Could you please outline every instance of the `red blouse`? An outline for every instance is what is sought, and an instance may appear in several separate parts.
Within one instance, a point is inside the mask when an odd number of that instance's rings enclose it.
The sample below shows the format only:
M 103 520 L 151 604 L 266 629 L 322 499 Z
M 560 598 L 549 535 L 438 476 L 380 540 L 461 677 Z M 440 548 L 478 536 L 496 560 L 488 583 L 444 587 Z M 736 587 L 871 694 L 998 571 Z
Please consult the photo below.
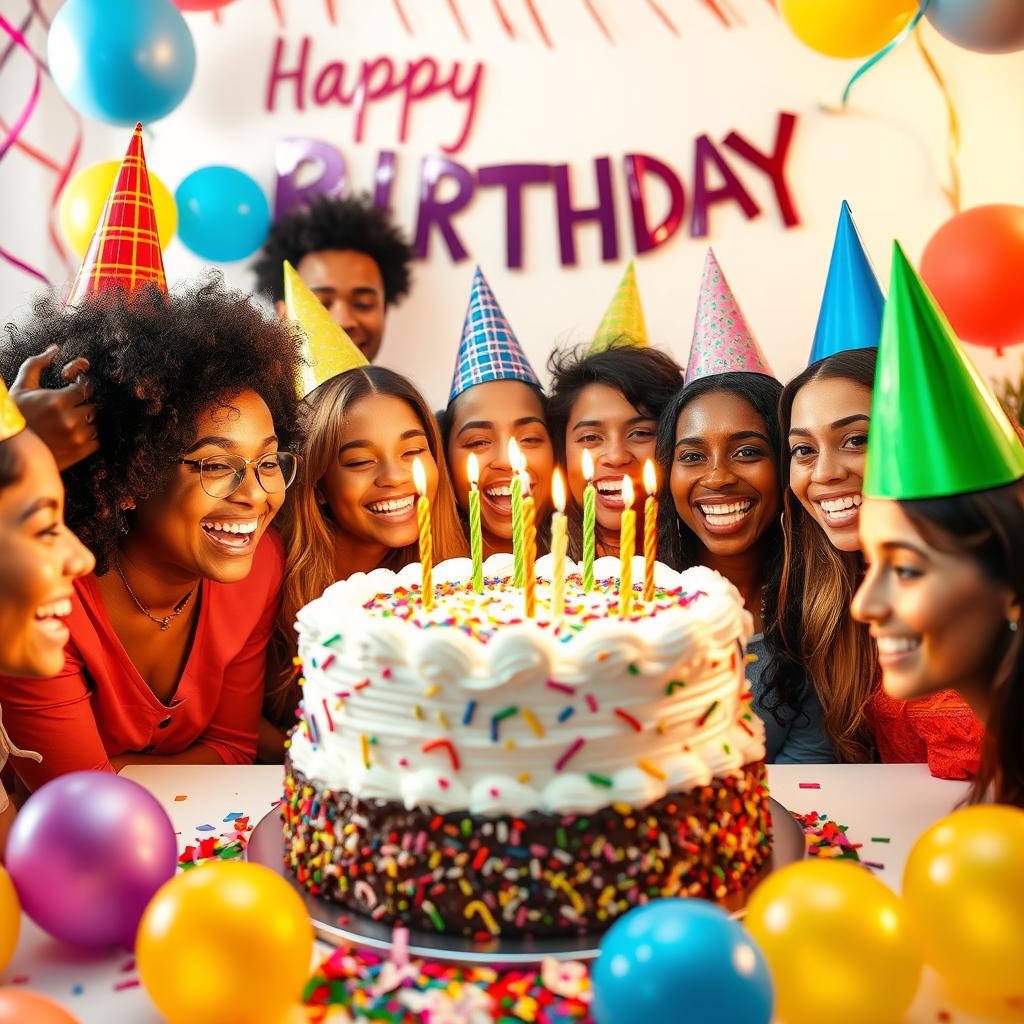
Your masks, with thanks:
M 933 776 L 946 779 L 966 779 L 976 775 L 985 727 L 969 707 L 955 691 L 944 691 L 926 698 L 904 701 L 890 696 L 878 685 L 869 702 L 867 712 L 873 730 L 881 761 L 888 763 L 911 763 L 926 762 Z
M 284 562 L 281 539 L 269 530 L 258 546 L 248 578 L 229 585 L 203 579 L 199 593 L 199 611 L 192 648 L 170 705 L 161 704 L 135 668 L 111 625 L 94 574 L 76 581 L 64 671 L 50 680 L 0 675 L 0 704 L 8 731 L 17 746 L 42 753 L 44 759 L 37 764 L 20 757 L 12 762 L 17 773 L 30 790 L 63 773 L 88 769 L 113 771 L 109 758 L 128 752 L 159 755 L 176 755 L 198 742 L 212 749 L 224 764 L 250 764 L 255 757 L 264 685 L 267 647 L 279 606 Z

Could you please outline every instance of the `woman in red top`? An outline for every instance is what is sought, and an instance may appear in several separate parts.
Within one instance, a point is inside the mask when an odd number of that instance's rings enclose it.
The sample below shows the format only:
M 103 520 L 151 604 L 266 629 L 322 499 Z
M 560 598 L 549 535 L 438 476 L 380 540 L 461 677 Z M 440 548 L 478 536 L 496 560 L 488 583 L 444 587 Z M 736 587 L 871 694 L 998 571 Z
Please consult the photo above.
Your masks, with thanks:
M 265 672 L 266 648 L 278 608 L 283 567 L 281 543 L 268 529 L 294 476 L 298 459 L 287 451 L 295 418 L 298 343 L 286 328 L 263 317 L 249 301 L 212 283 L 176 297 L 149 290 L 132 295 L 106 294 L 67 312 L 48 300 L 23 332 L 13 332 L 2 356 L 4 374 L 52 342 L 89 360 L 100 451 L 66 472 L 68 520 L 96 555 L 96 572 L 76 582 L 62 672 L 43 682 L 12 676 L 0 677 L 0 700 L 13 741 L 43 754 L 41 764 L 19 763 L 15 769 L 29 790 L 62 773 L 80 769 L 115 770 L 128 763 L 247 763 L 255 756 Z

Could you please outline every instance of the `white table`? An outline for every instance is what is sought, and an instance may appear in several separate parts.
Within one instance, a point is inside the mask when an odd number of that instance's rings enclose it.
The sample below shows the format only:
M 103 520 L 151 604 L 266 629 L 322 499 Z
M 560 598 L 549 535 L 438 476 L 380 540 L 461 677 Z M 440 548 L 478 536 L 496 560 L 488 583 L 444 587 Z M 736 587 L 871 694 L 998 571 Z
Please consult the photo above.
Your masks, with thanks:
M 915 839 L 928 826 L 951 811 L 966 792 L 963 784 L 931 779 L 924 765 L 770 766 L 769 777 L 772 796 L 795 813 L 823 812 L 847 828 L 851 841 L 862 843 L 861 858 L 885 864 L 877 876 L 899 891 L 904 862 Z M 25 917 L 19 946 L 0 983 L 16 983 L 45 994 L 66 1006 L 85 1024 L 158 1024 L 161 1019 L 137 982 L 132 955 L 124 952 L 79 953 L 47 937 Z M 256 825 L 280 796 L 282 774 L 279 766 L 131 766 L 122 772 L 148 789 L 163 804 L 180 836 L 179 850 L 205 836 L 230 830 L 224 819 L 231 812 L 243 812 Z M 927 971 L 919 994 L 903 1024 L 936 1024 L 940 1010 L 950 1010 L 955 1024 L 987 1024 L 984 1020 L 954 1007 L 942 996 L 938 979 Z M 215 831 L 197 832 L 197 825 L 213 824 Z M 876 837 L 888 837 L 888 844 L 870 842 Z

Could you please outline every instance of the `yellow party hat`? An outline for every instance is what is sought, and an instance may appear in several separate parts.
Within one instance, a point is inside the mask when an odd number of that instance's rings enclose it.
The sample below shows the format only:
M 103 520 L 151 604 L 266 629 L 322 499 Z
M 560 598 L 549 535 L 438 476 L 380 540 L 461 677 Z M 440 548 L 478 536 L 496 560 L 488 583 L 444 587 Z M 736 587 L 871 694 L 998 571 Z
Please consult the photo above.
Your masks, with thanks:
M 649 347 L 649 342 L 634 269 L 634 264 L 631 259 L 592 341 L 588 355 L 606 350 L 614 344 L 628 345 L 639 348 Z
M 26 421 L 8 391 L 2 379 L 0 379 L 0 443 L 25 430 Z
M 287 317 L 299 324 L 307 341 L 304 353 L 306 364 L 302 369 L 301 394 L 307 395 L 325 381 L 348 370 L 368 365 L 369 362 L 342 327 L 334 322 L 323 305 L 303 282 L 287 259 L 284 263 L 284 299 Z

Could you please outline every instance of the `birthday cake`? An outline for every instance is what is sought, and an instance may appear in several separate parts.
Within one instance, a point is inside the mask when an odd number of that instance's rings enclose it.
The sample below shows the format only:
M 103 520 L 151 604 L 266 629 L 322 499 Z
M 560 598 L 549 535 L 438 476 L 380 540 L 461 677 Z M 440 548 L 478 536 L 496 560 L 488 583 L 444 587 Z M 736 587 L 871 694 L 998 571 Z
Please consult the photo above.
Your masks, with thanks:
M 304 702 L 287 752 L 283 810 L 286 862 L 306 888 L 375 920 L 477 937 L 564 934 L 603 930 L 625 911 L 658 896 L 697 896 L 718 899 L 751 885 L 769 854 L 771 839 L 762 723 L 750 710 L 745 651 L 753 626 L 732 583 L 703 566 L 677 573 L 658 563 L 653 600 L 645 601 L 638 585 L 628 617 L 619 616 L 619 560 L 598 559 L 593 590 L 585 593 L 578 567 L 569 563 L 563 616 L 551 622 L 550 555 L 537 561 L 537 618 L 525 620 L 523 590 L 511 585 L 508 555 L 487 560 L 482 594 L 473 593 L 471 562 L 457 558 L 434 567 L 434 607 L 425 611 L 420 594 L 421 566 L 359 574 L 332 586 L 297 616 Z M 635 559 L 634 578 L 643 581 L 643 560 Z

